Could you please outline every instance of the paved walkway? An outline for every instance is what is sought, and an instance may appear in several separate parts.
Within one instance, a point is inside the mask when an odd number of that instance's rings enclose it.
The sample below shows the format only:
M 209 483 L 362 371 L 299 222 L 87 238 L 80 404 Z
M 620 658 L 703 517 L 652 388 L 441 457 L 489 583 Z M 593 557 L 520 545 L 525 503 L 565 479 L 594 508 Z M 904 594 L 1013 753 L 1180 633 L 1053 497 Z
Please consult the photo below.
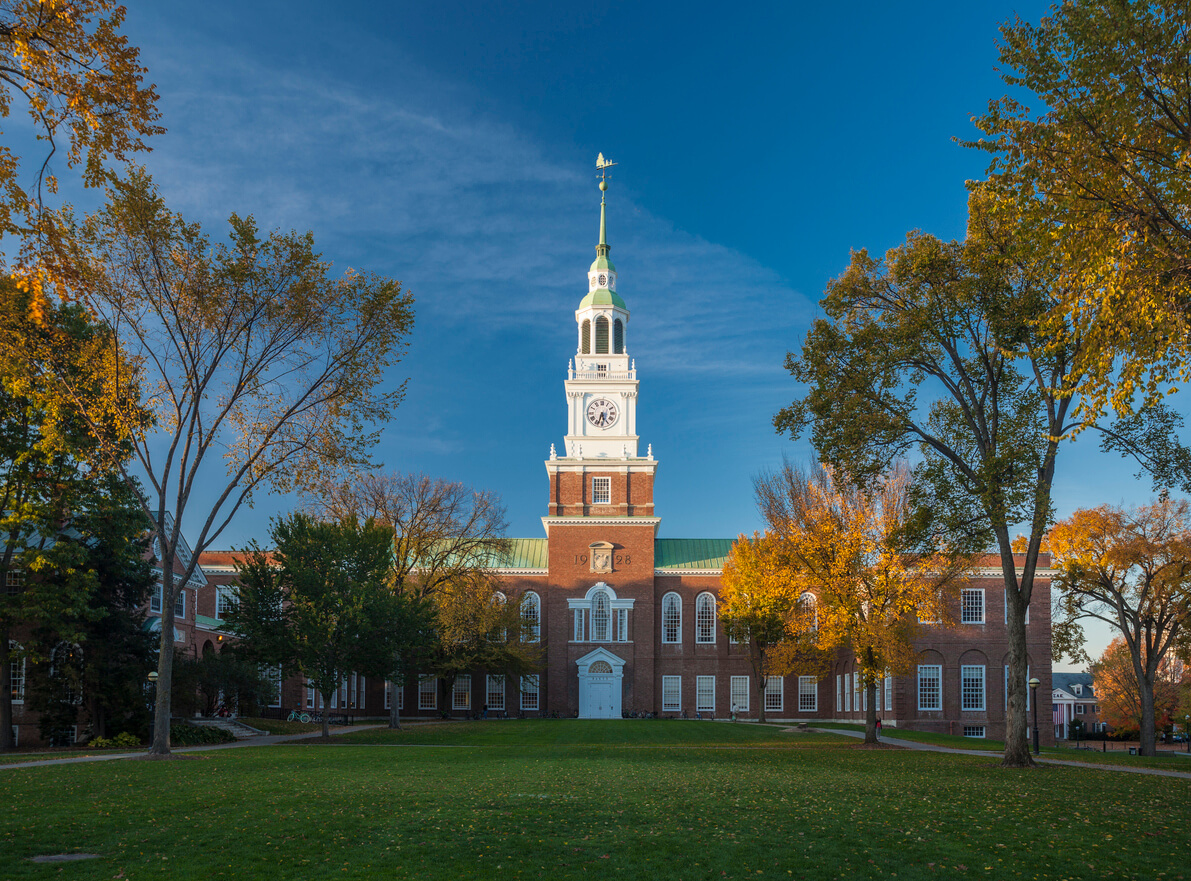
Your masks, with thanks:
M 265 735 L 236 741 L 231 743 L 175 748 L 171 752 L 181 754 L 222 750 L 246 747 L 271 745 L 291 741 L 321 737 L 321 730 L 291 735 Z M 100 754 L 57 759 L 34 760 L 0 765 L 0 770 L 106 761 L 144 757 L 148 755 L 147 750 L 115 754 Z M 364 725 L 360 726 L 336 727 L 330 730 L 331 735 L 384 727 L 384 725 Z
M 1168 777 L 1191 780 L 1191 772 L 1172 771 L 1115 764 L 1097 764 L 1088 762 L 1036 757 L 1035 762 L 1045 764 Z M 927 751 L 994 758 L 1001 759 L 1003 754 L 995 751 L 965 750 L 888 737 L 889 728 L 881 737 L 881 743 L 913 750 Z M 807 730 L 828 734 L 838 734 L 858 738 L 864 738 L 864 732 L 847 729 L 820 729 L 812 728 Z

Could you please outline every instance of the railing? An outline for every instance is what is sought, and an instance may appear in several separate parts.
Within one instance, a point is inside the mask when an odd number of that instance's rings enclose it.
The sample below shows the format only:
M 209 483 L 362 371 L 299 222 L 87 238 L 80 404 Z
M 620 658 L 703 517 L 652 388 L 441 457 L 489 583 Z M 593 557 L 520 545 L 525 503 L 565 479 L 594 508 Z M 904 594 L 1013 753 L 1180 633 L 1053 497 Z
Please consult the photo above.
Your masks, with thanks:
M 595 379 L 628 380 L 636 380 L 636 371 L 633 369 L 626 372 L 619 372 L 595 370 L 580 371 L 576 370 L 570 370 L 568 378 L 584 380 Z

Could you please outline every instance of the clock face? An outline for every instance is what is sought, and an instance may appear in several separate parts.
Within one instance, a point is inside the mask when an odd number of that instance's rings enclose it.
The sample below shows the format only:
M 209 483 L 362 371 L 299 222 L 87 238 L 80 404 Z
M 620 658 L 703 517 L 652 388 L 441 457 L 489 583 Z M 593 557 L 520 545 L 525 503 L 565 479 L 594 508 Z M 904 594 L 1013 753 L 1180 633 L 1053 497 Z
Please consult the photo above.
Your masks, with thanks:
M 597 398 L 590 402 L 586 410 L 587 419 L 592 425 L 598 428 L 609 428 L 617 421 L 618 413 L 617 407 L 613 402 L 603 398 Z

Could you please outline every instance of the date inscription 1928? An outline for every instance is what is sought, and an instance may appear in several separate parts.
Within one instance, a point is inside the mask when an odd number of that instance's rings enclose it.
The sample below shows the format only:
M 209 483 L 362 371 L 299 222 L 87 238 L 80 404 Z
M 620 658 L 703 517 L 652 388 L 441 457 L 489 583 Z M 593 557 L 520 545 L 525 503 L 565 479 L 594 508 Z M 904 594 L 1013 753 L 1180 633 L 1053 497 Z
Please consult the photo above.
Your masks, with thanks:
M 627 554 L 619 554 L 614 556 L 616 564 L 631 565 L 631 555 Z M 574 559 L 575 565 L 583 565 L 587 563 L 589 559 L 588 554 L 575 554 Z

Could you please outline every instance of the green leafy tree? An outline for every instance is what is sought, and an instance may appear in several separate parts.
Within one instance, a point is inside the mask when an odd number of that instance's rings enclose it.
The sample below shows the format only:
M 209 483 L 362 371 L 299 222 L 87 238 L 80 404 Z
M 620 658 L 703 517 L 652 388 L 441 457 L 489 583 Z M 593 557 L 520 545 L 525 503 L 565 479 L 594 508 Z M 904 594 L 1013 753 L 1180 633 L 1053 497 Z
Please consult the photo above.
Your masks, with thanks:
M 228 628 L 242 639 L 252 658 L 304 675 L 328 708 L 345 675 L 357 671 L 368 673 L 387 668 L 400 648 L 396 643 L 406 633 L 428 629 L 423 605 L 388 590 L 393 531 L 370 521 L 320 522 L 302 513 L 275 521 L 271 530 L 272 550 L 266 553 L 254 544 L 240 567 L 238 602 L 227 615 Z M 329 735 L 329 713 L 323 713 L 323 736 Z
M 138 412 L 135 388 L 124 382 L 111 382 L 103 361 L 94 356 L 112 337 L 106 327 L 91 320 L 79 306 L 51 307 L 34 321 L 29 307 L 34 296 L 7 278 L 0 281 L 0 333 L 4 356 L 0 358 L 0 586 L 0 681 L 7 682 L 13 663 L 35 665 L 48 661 L 46 651 L 61 640 L 71 645 L 84 639 L 88 623 L 105 615 L 102 603 L 96 606 L 93 595 L 98 585 L 89 535 L 111 535 L 99 514 L 128 500 L 129 490 L 116 491 L 111 482 L 113 463 L 129 451 L 118 444 L 103 450 L 88 425 L 72 407 L 34 379 L 38 369 L 49 362 L 86 394 L 99 387 L 133 419 Z M 12 696 L 8 688 L 0 690 L 0 748 L 11 748 Z M 13 639 L 17 631 L 28 632 L 54 628 L 56 640 Z M 95 413 L 99 426 L 110 427 L 110 410 Z
M 975 122 L 988 138 L 972 144 L 994 153 L 987 187 L 995 196 L 997 209 L 1021 218 L 1029 226 L 1048 229 L 1049 247 L 1062 256 L 1054 302 L 1040 319 L 1050 335 L 1077 341 L 1070 370 L 1080 377 L 1083 407 L 1097 413 L 1110 406 L 1123 414 L 1162 397 L 1170 381 L 1186 381 L 1191 356 L 1191 228 L 1186 209 L 1191 200 L 1191 17 L 1183 0 L 1081 0 L 1056 4 L 1036 26 L 1017 18 L 1001 27 L 1000 70 L 1012 93 L 993 102 Z
M 368 471 L 345 479 L 335 475 L 319 483 L 311 500 L 310 512 L 329 520 L 370 519 L 395 529 L 390 589 L 397 595 L 430 604 L 437 622 L 433 632 L 407 634 L 384 677 L 399 688 L 417 669 L 435 670 L 442 676 L 441 687 L 450 690 L 457 674 L 480 667 L 522 676 L 528 664 L 536 664 L 536 649 L 521 637 L 521 621 L 513 619 L 517 606 L 497 608 L 494 603 L 501 586 L 495 570 L 508 551 L 505 512 L 497 495 L 454 481 L 432 478 L 422 474 Z M 399 700 L 390 701 L 389 728 L 400 728 Z M 504 640 L 489 640 L 489 632 L 505 633 Z
M 151 751 L 168 755 L 174 602 L 201 555 L 221 535 L 244 503 L 260 490 L 291 491 L 329 471 L 339 473 L 364 464 L 383 424 L 401 401 L 404 387 L 385 387 L 386 369 L 400 358 L 413 323 L 412 300 L 395 281 L 350 271 L 337 279 L 315 251 L 311 234 L 260 232 L 252 219 L 232 215 L 229 243 L 213 245 L 200 228 L 168 210 L 145 173 L 135 171 L 127 183 L 112 183 L 107 206 L 82 222 L 64 214 L 64 235 L 53 269 L 63 294 L 79 299 L 115 333 L 97 356 L 112 384 L 130 380 L 152 392 L 150 424 L 128 408 L 115 408 L 106 389 L 86 389 L 50 361 L 36 361 L 35 381 L 79 412 L 106 450 L 130 444 L 133 459 L 116 462 L 128 482 L 144 481 L 145 502 L 166 580 L 163 591 L 158 689 Z M 185 523 L 193 554 L 180 555 L 180 535 Z

